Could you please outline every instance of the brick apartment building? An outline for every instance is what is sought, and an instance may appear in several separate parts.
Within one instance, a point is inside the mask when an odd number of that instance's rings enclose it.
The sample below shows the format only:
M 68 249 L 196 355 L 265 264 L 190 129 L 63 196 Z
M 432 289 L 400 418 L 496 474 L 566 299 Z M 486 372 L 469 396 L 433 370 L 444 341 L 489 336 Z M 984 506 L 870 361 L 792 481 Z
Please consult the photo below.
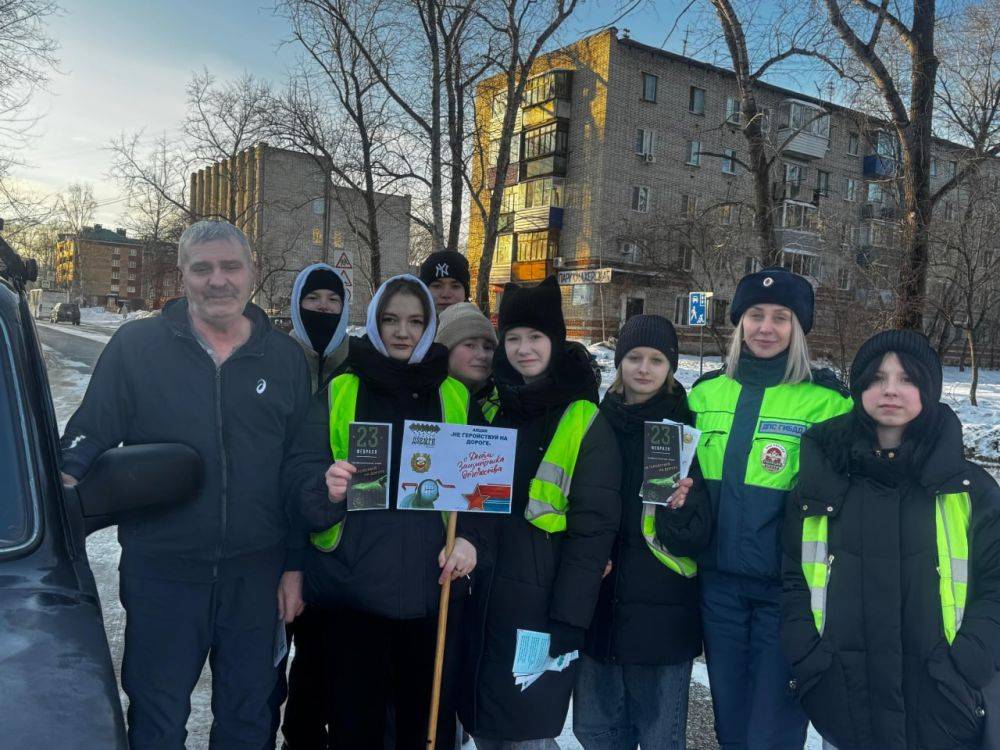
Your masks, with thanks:
M 117 302 L 141 297 L 143 256 L 141 242 L 127 236 L 126 229 L 118 228 L 113 231 L 105 228 L 99 223 L 91 227 L 85 227 L 77 234 L 64 233 L 59 235 L 56 247 L 56 285 L 69 290 L 70 297 L 86 306 L 117 306 Z
M 143 242 L 141 254 L 142 261 L 141 288 L 145 309 L 160 309 L 167 300 L 183 295 L 180 273 L 177 267 L 177 245 L 170 243 Z
M 366 215 L 361 193 L 332 183 L 329 173 L 310 154 L 273 147 L 263 143 L 243 151 L 238 157 L 211 165 L 191 174 L 190 191 L 193 210 L 199 217 L 226 216 L 247 233 L 255 252 L 258 266 L 258 288 L 253 299 L 273 315 L 288 315 L 291 288 L 296 274 L 309 263 L 325 262 L 345 270 L 350 281 L 351 322 L 362 322 L 371 296 L 370 252 L 363 229 Z M 382 279 L 408 271 L 410 197 L 378 194 Z
M 676 322 L 686 350 L 692 351 L 694 329 L 687 327 L 687 293 L 696 290 L 712 290 L 710 343 L 721 342 L 728 333 L 727 305 L 739 277 L 757 267 L 758 241 L 753 229 L 753 179 L 739 163 L 746 155 L 736 83 L 731 71 L 621 38 L 612 28 L 542 57 L 528 83 L 517 121 L 492 272 L 490 293 L 497 295 L 506 281 L 535 281 L 555 272 L 564 286 L 564 310 L 572 336 L 595 340 L 614 336 L 625 319 L 642 312 L 663 314 Z M 772 186 L 783 266 L 810 277 L 817 290 L 817 322 L 813 348 L 831 351 L 871 331 L 892 307 L 894 280 L 899 271 L 897 145 L 891 130 L 865 115 L 800 93 L 761 83 L 757 94 L 775 160 Z M 503 82 L 498 77 L 481 84 L 476 97 L 477 138 L 473 177 L 484 198 L 498 176 L 477 166 L 494 163 L 505 99 L 495 94 Z M 961 157 L 961 146 L 936 140 L 932 190 L 954 175 Z M 481 254 L 484 220 L 471 201 L 468 253 L 474 270 Z M 962 192 L 954 191 L 937 205 L 936 221 L 957 221 Z

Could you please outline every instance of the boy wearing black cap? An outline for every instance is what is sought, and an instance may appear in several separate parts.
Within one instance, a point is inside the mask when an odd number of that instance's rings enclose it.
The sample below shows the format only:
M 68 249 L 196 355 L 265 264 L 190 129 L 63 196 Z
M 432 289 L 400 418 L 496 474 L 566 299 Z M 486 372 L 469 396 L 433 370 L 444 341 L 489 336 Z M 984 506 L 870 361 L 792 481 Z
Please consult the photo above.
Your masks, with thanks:
M 861 347 L 850 369 L 854 410 L 809 430 L 802 438 L 800 482 L 788 501 L 784 537 L 782 647 L 791 665 L 799 699 L 818 732 L 840 750 L 976 750 L 997 745 L 981 737 L 988 713 L 1000 709 L 983 696 L 997 680 L 1000 648 L 1000 489 L 986 471 L 965 459 L 961 423 L 952 410 L 940 401 L 943 371 L 936 353 L 921 332 L 896 330 L 879 333 Z
M 445 250 L 432 253 L 419 267 L 419 278 L 430 290 L 435 302 L 436 310 L 438 314 L 451 305 L 461 302 L 468 301 L 470 293 L 470 272 L 468 260 L 458 252 Z

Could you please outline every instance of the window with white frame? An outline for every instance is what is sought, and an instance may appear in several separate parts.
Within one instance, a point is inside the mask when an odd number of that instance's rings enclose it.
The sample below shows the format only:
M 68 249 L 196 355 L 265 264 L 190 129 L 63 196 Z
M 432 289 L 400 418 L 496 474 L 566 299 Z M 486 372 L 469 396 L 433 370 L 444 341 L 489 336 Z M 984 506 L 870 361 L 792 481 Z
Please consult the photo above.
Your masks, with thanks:
M 134 285 L 130 285 L 129 287 L 128 285 L 128 292 L 132 294 L 136 293 L 136 288 Z
M 816 277 L 819 270 L 819 257 L 815 254 L 796 249 L 789 249 L 787 248 L 782 250 L 782 266 L 787 270 L 800 275 Z
M 874 204 L 882 204 L 884 200 L 884 193 L 883 186 L 877 182 L 868 182 L 866 185 L 866 202 Z
M 701 150 L 701 142 L 697 140 L 692 140 L 687 143 L 686 152 L 686 164 L 693 166 L 700 166 Z
M 857 199 L 858 181 L 853 178 L 845 178 L 844 201 L 855 202 Z
M 655 131 L 647 128 L 637 128 L 635 147 L 635 153 L 642 155 L 652 155 L 654 152 L 655 138 Z
M 136 268 L 137 266 L 137 262 L 133 260 L 131 261 L 129 261 L 129 268 Z
M 689 86 L 689 111 L 694 114 L 703 115 L 705 111 L 706 90 L 702 88 L 694 86 Z
M 650 102 L 656 102 L 657 98 L 657 91 L 658 77 L 648 73 L 642 73 L 642 100 Z
M 817 224 L 815 207 L 809 204 L 789 201 L 783 202 L 782 219 L 782 228 L 800 231 L 815 231 Z
M 804 167 L 797 164 L 785 163 L 784 168 L 784 179 L 786 184 L 799 185 L 804 181 L 806 171 Z
M 726 204 L 720 207 L 720 224 L 725 225 L 731 225 L 733 222 L 733 204 Z
M 852 132 L 848 134 L 847 151 L 848 155 L 856 156 L 859 154 L 860 146 L 860 139 L 858 133 Z
M 953 178 L 957 172 L 957 161 L 947 161 L 947 167 L 945 176 L 949 179 Z
M 112 283 L 110 287 L 111 292 L 113 292 L 117 293 L 119 290 L 119 285 L 115 283 Z
M 817 188 L 821 196 L 828 196 L 830 192 L 830 172 L 819 170 L 817 172 Z
M 497 237 L 494 256 L 494 265 L 507 266 L 511 265 L 512 255 L 512 250 L 514 234 L 502 234 Z
M 759 259 L 754 256 L 745 256 L 744 261 L 744 275 L 755 273 L 761 269 L 761 265 Z
M 129 256 L 134 258 L 137 254 L 137 249 L 135 248 L 130 248 L 129 252 Z
M 851 271 L 848 265 L 842 265 L 837 268 L 836 279 L 837 288 L 841 290 L 849 290 L 851 287 Z
M 619 244 L 619 250 L 622 260 L 629 263 L 636 263 L 639 258 L 639 244 L 633 241 L 621 241 Z
M 577 284 L 573 285 L 572 300 L 572 305 L 583 306 L 592 304 L 594 297 L 594 284 Z
M 722 167 L 721 168 L 723 173 L 734 175 L 736 172 L 736 150 L 732 148 L 725 148 L 723 151 Z
M 697 197 L 687 194 L 680 194 L 680 208 L 682 216 L 686 218 L 695 218 L 697 214 Z
M 677 246 L 677 264 L 680 269 L 687 272 L 691 271 L 693 266 L 693 248 L 687 242 L 680 242 Z
M 938 173 L 937 162 L 936 158 L 931 157 L 930 164 L 930 177 L 937 177 Z
M 782 102 L 779 108 L 779 129 L 790 129 L 800 132 L 808 133 L 825 138 L 829 138 L 829 116 L 821 108 L 802 102 L 793 100 Z
M 726 121 L 732 124 L 739 124 L 741 120 L 741 111 L 740 100 L 736 97 L 730 96 L 726 98 Z
M 638 212 L 645 213 L 649 211 L 650 189 L 648 186 L 633 186 L 632 190 L 631 209 Z

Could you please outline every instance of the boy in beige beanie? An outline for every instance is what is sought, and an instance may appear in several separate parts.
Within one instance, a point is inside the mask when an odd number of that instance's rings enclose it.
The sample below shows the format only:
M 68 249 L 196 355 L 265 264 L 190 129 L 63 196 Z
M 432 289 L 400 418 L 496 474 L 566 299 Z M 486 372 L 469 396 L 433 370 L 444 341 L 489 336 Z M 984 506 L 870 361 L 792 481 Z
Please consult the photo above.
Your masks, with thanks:
M 474 399 L 488 386 L 492 368 L 493 355 L 497 345 L 496 334 L 490 322 L 473 303 L 462 302 L 450 306 L 440 313 L 435 341 L 449 348 L 449 374 L 467 386 Z

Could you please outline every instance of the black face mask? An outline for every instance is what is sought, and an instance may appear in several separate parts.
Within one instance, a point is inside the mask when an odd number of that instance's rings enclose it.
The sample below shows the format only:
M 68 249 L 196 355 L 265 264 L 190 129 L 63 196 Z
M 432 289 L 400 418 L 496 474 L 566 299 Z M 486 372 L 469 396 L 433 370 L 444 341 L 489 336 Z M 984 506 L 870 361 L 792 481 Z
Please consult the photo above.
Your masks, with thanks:
M 309 310 L 300 306 L 300 315 L 311 345 L 314 351 L 322 357 L 334 334 L 339 324 L 342 313 L 325 313 Z

